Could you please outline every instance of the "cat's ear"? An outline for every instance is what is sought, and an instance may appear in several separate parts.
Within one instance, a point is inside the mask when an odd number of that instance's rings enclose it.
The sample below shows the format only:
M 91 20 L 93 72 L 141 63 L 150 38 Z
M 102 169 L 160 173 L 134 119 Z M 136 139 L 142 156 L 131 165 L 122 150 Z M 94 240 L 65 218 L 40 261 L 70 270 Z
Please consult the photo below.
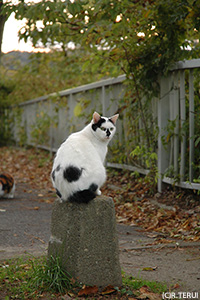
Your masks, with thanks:
M 119 114 L 117 114 L 109 118 L 112 122 L 115 126 L 117 120 L 119 116 Z
M 98 122 L 101 118 L 101 116 L 96 112 L 94 112 L 93 116 L 93 120 L 94 124 L 98 123 Z

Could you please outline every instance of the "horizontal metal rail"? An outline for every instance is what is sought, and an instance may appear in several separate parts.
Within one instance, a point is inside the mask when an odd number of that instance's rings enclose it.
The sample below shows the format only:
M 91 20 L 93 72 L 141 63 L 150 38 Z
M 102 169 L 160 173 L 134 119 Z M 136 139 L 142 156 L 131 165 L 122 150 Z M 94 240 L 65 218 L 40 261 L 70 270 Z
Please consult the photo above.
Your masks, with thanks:
M 200 67 L 200 59 L 193 59 L 189 61 L 180 61 L 174 64 L 168 77 L 162 77 L 160 81 L 160 96 L 157 100 L 157 111 L 153 113 L 158 116 L 158 126 L 159 130 L 158 143 L 158 171 L 159 175 L 158 184 L 158 190 L 161 191 L 163 183 L 172 184 L 183 188 L 200 190 L 200 184 L 194 182 L 194 172 L 193 168 L 194 160 L 194 137 L 195 131 L 194 124 L 195 113 L 194 90 L 194 74 L 193 70 Z M 37 103 L 45 103 L 52 100 L 56 97 L 61 97 L 69 96 L 68 101 L 72 107 L 70 107 L 70 113 L 73 113 L 74 106 L 77 102 L 77 97 L 89 91 L 93 91 L 98 90 L 99 96 L 97 103 L 99 106 L 101 102 L 102 111 L 105 115 L 107 108 L 114 104 L 112 98 L 109 94 L 111 90 L 106 87 L 118 88 L 115 86 L 122 84 L 126 79 L 126 75 L 122 75 L 118 77 L 106 79 L 100 81 L 53 93 L 24 102 L 18 105 L 23 111 L 24 123 L 29 117 L 29 109 L 37 111 Z M 126 169 L 134 172 L 138 172 L 144 175 L 148 174 L 149 170 L 131 165 L 126 164 L 112 163 L 108 161 L 106 165 L 112 168 Z M 166 130 L 169 121 L 175 123 L 174 131 L 168 146 L 164 147 L 162 143 L 162 138 L 168 134 Z M 57 150 L 53 145 L 52 142 L 55 137 L 55 131 L 51 128 L 49 144 L 39 145 L 37 147 L 53 152 Z M 189 142 L 189 167 L 188 165 L 190 183 L 185 180 L 186 176 L 185 172 L 186 168 L 186 157 L 187 139 Z M 183 130 L 187 115 L 189 115 L 189 136 L 184 135 L 180 137 L 181 130 Z M 189 113 L 186 112 L 186 77 L 189 77 L 189 94 L 188 98 L 189 104 Z M 175 179 L 164 176 L 166 171 L 172 164 L 174 168 Z M 53 116 L 52 105 L 48 112 Z M 29 140 L 28 145 L 37 146 Z M 62 118 L 62 110 L 57 114 L 60 114 L 59 118 Z M 59 128 L 63 131 L 63 122 Z M 189 75 L 185 76 L 186 69 Z M 138 139 L 138 144 L 142 140 Z M 176 178 L 180 178 L 178 183 Z M 120 131 L 122 135 L 123 130 Z M 129 138 L 127 136 L 125 140 Z M 30 104 L 30 109 L 28 107 Z
M 88 84 L 84 85 L 69 89 L 63 90 L 59 92 L 55 93 L 53 93 L 40 97 L 23 102 L 18 105 L 21 107 L 27 105 L 33 104 L 39 102 L 45 101 L 51 99 L 49 98 L 58 97 L 62 97 L 70 95 L 88 91 L 94 89 L 102 88 L 104 86 L 114 85 L 122 82 L 126 79 L 126 75 L 121 75 L 115 78 L 111 78 Z

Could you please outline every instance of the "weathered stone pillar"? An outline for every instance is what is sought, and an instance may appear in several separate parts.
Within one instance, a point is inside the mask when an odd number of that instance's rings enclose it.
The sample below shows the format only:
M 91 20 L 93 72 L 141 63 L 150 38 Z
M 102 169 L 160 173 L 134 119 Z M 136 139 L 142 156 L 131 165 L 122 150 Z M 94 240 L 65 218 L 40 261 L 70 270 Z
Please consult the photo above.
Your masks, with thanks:
M 118 237 L 117 238 L 114 203 L 112 199 L 104 196 L 99 196 L 93 200 L 88 204 L 79 204 L 66 202 L 61 204 L 57 199 L 53 206 L 51 230 L 51 236 L 48 249 L 48 256 L 59 256 L 63 267 L 71 276 L 78 279 L 78 281 L 86 285 L 104 287 L 110 285 L 117 286 L 121 286 L 122 282 L 119 260 Z

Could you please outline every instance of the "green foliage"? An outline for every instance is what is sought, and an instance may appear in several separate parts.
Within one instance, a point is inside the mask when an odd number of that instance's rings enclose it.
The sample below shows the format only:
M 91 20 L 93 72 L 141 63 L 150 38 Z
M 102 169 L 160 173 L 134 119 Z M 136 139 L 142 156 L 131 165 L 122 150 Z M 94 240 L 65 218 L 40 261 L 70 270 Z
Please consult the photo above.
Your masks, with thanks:
M 119 0 L 115 1 L 105 0 L 48 1 L 44 0 L 37 3 L 25 3 L 21 0 L 16 4 L 6 3 L 5 8 L 7 14 L 14 11 L 17 19 L 27 18 L 26 25 L 20 31 L 20 38 L 26 40 L 31 37 L 34 45 L 60 45 L 63 52 L 43 55 L 39 54 L 33 60 L 29 67 L 16 77 L 16 89 L 9 95 L 16 103 L 20 99 L 29 99 L 42 95 L 58 91 L 64 88 L 87 83 L 105 76 L 115 76 L 123 72 L 127 75 L 127 92 L 119 107 L 120 114 L 125 116 L 128 124 L 126 134 L 130 137 L 125 141 L 126 155 L 119 159 L 126 162 L 131 161 L 130 153 L 140 144 L 151 150 L 153 156 L 157 145 L 157 134 L 156 121 L 148 111 L 152 97 L 158 95 L 159 89 L 159 76 L 167 74 L 171 67 L 177 60 L 194 58 L 199 55 L 200 49 L 196 41 L 199 37 L 200 22 L 199 17 L 199 4 L 194 0 L 145 0 L 137 1 Z M 75 116 L 81 116 L 82 103 L 77 103 L 74 112 Z M 69 51 L 70 41 L 74 46 L 76 51 Z M 124 146 L 124 141 L 120 141 L 119 148 Z M 147 160 L 144 155 L 143 161 Z
M 8 144 L 12 139 L 11 127 L 12 121 L 9 116 L 9 110 L 5 108 L 6 109 L 1 108 L 3 109 L 0 108 L 0 118 L 1 122 L 0 131 L 0 146 L 2 146 Z
M 11 94 L 14 88 L 13 82 L 9 80 L 10 79 L 6 76 L 7 72 L 6 68 L 2 67 L 1 69 L 0 67 L 0 117 L 1 121 L 0 132 L 0 146 L 8 143 L 8 142 L 11 138 L 11 126 L 10 128 L 11 122 L 8 106 L 10 103 L 8 100 L 9 95 Z
M 36 122 L 31 126 L 32 128 L 31 133 L 32 141 L 37 145 L 42 145 L 48 142 L 49 139 L 48 134 L 49 129 L 52 122 L 51 118 L 48 114 L 48 112 L 44 112 L 42 111 L 39 113 L 37 113 L 36 118 Z
M 74 109 L 74 116 L 76 117 L 80 117 L 84 115 L 85 111 L 90 103 L 90 100 L 89 100 L 82 98 L 76 105 Z
M 19 64 L 10 66 L 7 62 L 4 69 L 7 70 L 7 74 L 2 75 L 2 78 L 6 78 L 6 89 L 9 91 L 4 95 L 0 93 L 0 108 L 4 102 L 6 106 L 19 103 L 45 95 L 69 88 L 71 88 L 98 80 L 106 76 L 108 77 L 113 76 L 112 72 L 108 69 L 106 70 L 94 71 L 93 66 L 95 63 L 95 57 L 93 63 L 90 62 L 87 66 L 85 64 L 89 58 L 90 61 L 91 57 L 80 50 L 77 49 L 68 51 L 68 56 L 63 56 L 62 52 L 53 51 L 49 53 L 35 53 L 30 55 L 28 64 L 24 65 Z M 12 67 L 12 71 L 9 69 Z
M 149 187 L 149 192 L 150 194 L 154 194 L 156 190 L 157 186 L 158 177 L 157 160 L 157 153 L 152 151 L 154 150 L 153 149 L 145 147 L 143 144 L 142 146 L 138 146 L 129 154 L 133 157 L 140 161 L 140 165 L 142 165 L 143 164 L 149 171 L 144 180 L 145 180 L 146 184 L 147 182 Z
M 45 291 L 49 291 L 63 293 L 67 290 L 68 290 L 72 289 L 72 285 L 71 276 L 64 271 L 61 265 L 61 263 L 59 257 L 53 258 L 55 257 L 51 257 L 48 261 L 43 263 L 43 264 L 32 261 L 32 266 L 33 270 L 32 279 L 30 283 L 31 287 L 36 289 L 40 289 L 41 292 Z
M 98 56 L 99 61 L 104 67 L 108 63 L 117 66 L 127 74 L 132 76 L 133 82 L 143 86 L 149 92 L 156 89 L 156 84 L 159 74 L 166 74 L 172 63 L 183 58 L 188 58 L 195 54 L 196 48 L 194 41 L 198 36 L 199 24 L 198 11 L 196 1 L 188 0 L 179 0 L 133 1 L 89 0 L 77 0 L 73 2 L 69 1 L 65 2 L 60 1 L 52 2 L 43 0 L 37 3 L 25 3 L 22 1 L 15 5 L 8 3 L 6 10 L 10 12 L 14 11 L 17 19 L 28 18 L 25 27 L 20 30 L 20 38 L 27 40 L 29 36 L 35 45 L 41 41 L 44 45 L 59 43 L 66 54 L 68 48 L 69 42 L 73 42 L 76 47 L 82 47 Z M 192 51 L 185 51 L 188 46 L 192 47 Z M 37 23 L 40 19 L 42 23 L 42 26 Z
M 12 123 L 15 124 L 15 129 L 17 129 L 17 133 L 18 141 L 19 146 L 21 146 L 25 145 L 27 140 L 26 123 L 22 123 L 22 108 L 18 107 L 14 107 L 12 111 L 13 114 L 12 119 Z
M 153 154 L 151 147 L 150 149 L 145 147 L 144 145 L 140 146 L 142 147 L 138 146 L 132 151 L 130 155 L 133 157 L 137 157 L 141 159 L 144 159 L 145 166 L 149 169 L 153 166 L 151 165 L 156 165 L 157 159 L 157 154 L 154 152 Z

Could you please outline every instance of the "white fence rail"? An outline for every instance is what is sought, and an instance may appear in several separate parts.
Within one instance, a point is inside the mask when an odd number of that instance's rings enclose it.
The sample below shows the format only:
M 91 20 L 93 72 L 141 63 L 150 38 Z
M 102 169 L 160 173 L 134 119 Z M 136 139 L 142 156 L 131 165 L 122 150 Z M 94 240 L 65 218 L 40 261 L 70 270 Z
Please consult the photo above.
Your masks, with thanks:
M 199 115 L 195 112 L 200 110 L 199 92 L 200 90 L 199 78 L 200 64 L 200 59 L 190 61 L 178 62 L 167 77 L 160 79 L 160 98 L 152 100 L 149 110 L 157 124 L 159 132 L 157 142 L 156 151 L 158 155 L 158 161 L 157 163 L 159 176 L 158 183 L 158 190 L 161 191 L 163 183 L 172 183 L 185 188 L 200 189 L 200 177 L 198 171 L 200 168 L 200 162 L 197 149 L 200 126 Z M 36 145 L 40 147 L 51 151 L 55 151 L 71 132 L 79 130 L 89 122 L 93 111 L 98 111 L 104 115 L 111 115 L 115 113 L 122 104 L 126 86 L 124 83 L 126 77 L 123 75 L 116 78 L 112 78 L 45 96 L 22 103 L 18 107 L 18 118 L 15 118 L 15 124 L 13 132 L 16 141 L 19 143 L 21 139 L 30 145 Z M 129 147 L 124 147 L 131 138 L 130 127 L 127 131 L 128 118 L 130 122 L 131 117 L 123 113 L 118 123 L 117 133 L 112 144 L 115 152 L 117 153 L 116 145 L 120 145 L 119 157 L 122 153 L 122 147 L 124 150 L 123 157 L 127 158 L 113 161 L 111 155 L 108 158 L 107 165 L 111 167 L 124 168 L 139 172 L 144 174 L 148 173 L 143 164 L 139 165 L 135 165 L 134 161 L 129 158 L 130 154 L 134 147 L 142 145 L 144 142 L 140 135 Z M 144 128 L 140 117 L 137 124 L 133 121 L 134 134 Z
M 27 101 L 18 105 L 18 112 L 20 115 L 19 121 L 17 125 L 14 129 L 14 138 L 19 143 L 21 138 L 25 137 L 27 145 L 32 145 L 37 143 L 39 147 L 52 151 L 55 151 L 71 132 L 79 130 L 91 119 L 92 113 L 95 110 L 101 112 L 105 115 L 108 115 L 117 110 L 119 101 L 123 96 L 124 88 L 122 83 L 125 79 L 125 75 L 123 75 L 118 77 L 93 83 L 62 91 Z
M 200 144 L 196 143 L 196 147 L 195 144 L 200 136 L 199 117 L 200 93 L 199 95 L 200 82 L 199 78 L 200 66 L 200 59 L 195 59 L 188 61 L 181 61 L 176 64 L 167 78 L 162 78 L 160 86 L 160 99 L 158 102 L 158 125 L 159 129 L 158 148 L 158 166 L 159 174 L 161 174 L 158 185 L 158 189 L 161 190 L 162 186 L 162 182 L 169 183 L 175 183 L 181 187 L 200 190 L 199 177 L 200 179 L 200 163 L 199 159 L 195 153 L 195 148 L 199 149 Z M 167 169 L 172 166 L 175 179 L 165 176 Z M 170 137 L 167 145 L 163 146 L 163 136 Z M 169 129 L 169 122 L 173 123 L 173 130 L 170 134 Z

